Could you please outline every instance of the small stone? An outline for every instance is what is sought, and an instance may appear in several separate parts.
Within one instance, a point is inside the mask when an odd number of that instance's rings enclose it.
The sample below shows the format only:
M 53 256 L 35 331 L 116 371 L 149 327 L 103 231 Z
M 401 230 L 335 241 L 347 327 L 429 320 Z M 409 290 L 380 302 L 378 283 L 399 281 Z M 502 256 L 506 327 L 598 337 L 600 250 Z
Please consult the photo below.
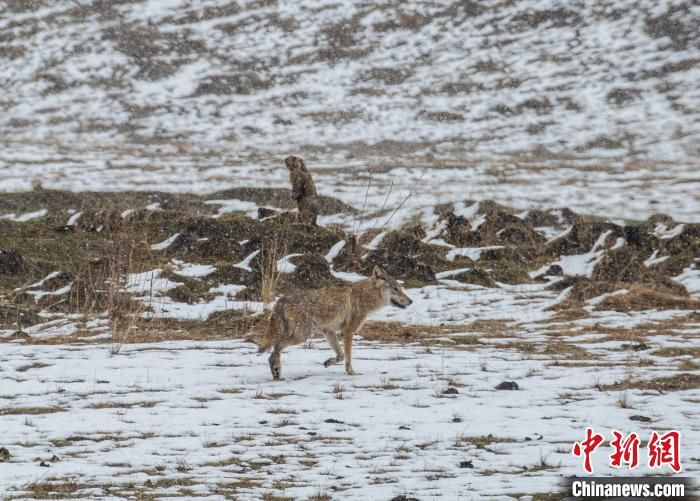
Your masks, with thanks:
M 519 387 L 517 383 L 512 381 L 505 381 L 501 383 L 494 389 L 501 390 L 519 390 Z
M 474 468 L 472 461 L 468 460 L 466 461 L 462 461 L 459 463 L 459 467 L 462 468 Z
M 0 462 L 6 462 L 10 460 L 10 454 L 8 449 L 4 447 L 0 447 Z
M 563 274 L 563 270 L 560 265 L 555 264 L 551 266 L 550 266 L 548 270 L 545 273 L 545 275 L 553 275 L 558 276 Z
M 635 421 L 648 423 L 652 421 L 652 419 L 646 416 L 638 415 L 633 415 L 628 419 Z
M 39 465 L 42 467 L 48 467 L 46 468 L 50 467 L 50 464 L 49 463 L 45 461 L 41 461 Z
M 60 461 L 60 459 L 57 455 L 53 455 L 50 459 L 51 464 L 52 463 L 55 463 Z
M 452 387 L 448 387 L 447 389 L 443 390 L 443 392 L 441 393 L 449 395 L 459 394 L 459 392 L 456 388 Z
M 265 218 L 277 215 L 281 213 L 281 211 L 264 207 L 259 207 L 258 210 L 258 219 L 265 219 Z
M 399 430 L 410 430 L 410 427 L 404 425 L 400 425 L 402 426 L 399 426 Z
M 329 419 L 324 420 L 325 423 L 338 424 L 344 424 L 342 421 L 331 418 L 327 418 Z

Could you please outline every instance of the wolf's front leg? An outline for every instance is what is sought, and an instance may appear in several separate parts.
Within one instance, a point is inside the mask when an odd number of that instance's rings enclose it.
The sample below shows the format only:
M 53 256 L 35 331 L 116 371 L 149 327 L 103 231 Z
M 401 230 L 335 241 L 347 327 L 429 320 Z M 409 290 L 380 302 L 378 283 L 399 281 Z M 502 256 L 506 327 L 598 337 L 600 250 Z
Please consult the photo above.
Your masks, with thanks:
M 345 366 L 347 374 L 352 375 L 356 375 L 352 367 L 352 340 L 353 336 L 352 332 L 344 334 L 344 349 L 346 357 Z
M 352 367 L 352 346 L 353 336 L 362 324 L 363 318 L 353 317 L 346 326 L 344 326 L 341 332 L 343 336 L 344 343 L 345 363 L 346 372 L 350 375 L 354 375 L 356 374 Z

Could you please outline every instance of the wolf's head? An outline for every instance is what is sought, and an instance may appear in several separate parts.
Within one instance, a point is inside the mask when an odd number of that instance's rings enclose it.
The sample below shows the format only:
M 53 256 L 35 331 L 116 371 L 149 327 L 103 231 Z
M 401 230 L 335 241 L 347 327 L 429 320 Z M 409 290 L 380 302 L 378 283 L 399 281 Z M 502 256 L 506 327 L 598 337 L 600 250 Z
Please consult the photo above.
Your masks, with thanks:
M 385 272 L 382 268 L 375 266 L 372 275 L 375 285 L 380 291 L 387 304 L 403 309 L 412 304 L 413 301 L 406 295 L 401 286 L 396 280 Z

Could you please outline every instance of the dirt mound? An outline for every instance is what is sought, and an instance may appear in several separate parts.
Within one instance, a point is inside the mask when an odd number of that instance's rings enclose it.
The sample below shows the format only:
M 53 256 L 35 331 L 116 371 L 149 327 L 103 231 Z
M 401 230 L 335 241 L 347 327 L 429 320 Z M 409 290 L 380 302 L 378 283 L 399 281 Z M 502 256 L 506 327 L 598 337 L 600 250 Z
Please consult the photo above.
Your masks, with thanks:
M 292 263 L 296 266 L 295 270 L 289 277 L 288 281 L 293 287 L 306 288 L 320 288 L 326 286 L 335 281 L 330 272 L 330 266 L 323 256 L 309 253 L 301 256 L 296 256 L 290 259 Z
M 609 296 L 597 305 L 597 309 L 618 311 L 622 312 L 655 309 L 667 309 L 700 310 L 700 300 L 695 300 L 637 285 L 634 285 L 629 288 L 627 293 L 613 296 Z
M 478 268 L 473 268 L 450 277 L 450 278 L 464 283 L 479 285 L 486 287 L 496 287 L 497 285 L 489 272 Z
M 506 247 L 499 249 L 488 249 L 482 252 L 480 260 L 477 263 L 478 268 L 488 273 L 494 281 L 510 284 L 527 283 L 533 282 L 528 273 L 531 266 L 528 257 L 522 254 L 519 248 L 511 247 Z
M 344 271 L 357 271 L 368 276 L 375 266 L 380 266 L 395 278 L 405 281 L 407 286 L 417 286 L 435 281 L 435 272 L 454 268 L 454 264 L 447 260 L 444 256 L 445 249 L 440 247 L 427 244 L 418 239 L 414 231 L 396 230 L 387 233 L 376 248 L 360 258 L 345 265 Z
M 607 251 L 600 262 L 596 265 L 591 276 L 592 281 L 611 283 L 621 282 L 626 283 L 638 283 L 645 284 L 657 290 L 686 294 L 683 286 L 674 282 L 668 277 L 656 270 L 655 266 L 647 266 L 644 261 L 648 256 L 630 246 L 625 246 L 619 249 Z
M 523 220 L 488 203 L 481 203 L 479 207 L 479 214 L 470 220 L 464 217 L 450 213 L 446 214 L 446 226 L 442 238 L 450 244 L 460 247 L 478 247 L 502 245 L 517 245 L 521 252 L 531 256 L 537 254 L 540 246 L 547 240 L 541 235 L 529 224 Z
M 623 229 L 618 225 L 608 222 L 579 217 L 566 234 L 550 242 L 546 245 L 544 250 L 545 254 L 552 256 L 571 255 L 583 254 L 589 252 L 603 233 L 610 232 L 605 241 L 615 241 L 615 238 L 623 236 Z
M 682 230 L 679 234 L 668 239 L 660 239 L 659 242 L 664 254 L 670 256 L 667 260 L 656 265 L 660 271 L 668 275 L 673 276 L 680 274 L 685 268 L 691 266 L 700 255 L 700 224 L 684 224 Z
M 539 227 L 562 227 L 574 224 L 578 218 L 577 214 L 567 208 L 563 208 L 559 209 L 547 209 L 549 210 L 534 209 L 528 210 L 523 219 L 524 222 L 536 228 Z
M 27 266 L 24 259 L 20 253 L 12 249 L 0 249 L 0 274 L 7 274 L 7 275 L 20 273 L 26 270 Z
M 94 211 L 83 211 L 76 223 L 77 228 L 90 232 L 100 232 L 111 233 L 120 229 L 126 223 L 122 216 L 122 212 L 117 209 L 101 209 Z

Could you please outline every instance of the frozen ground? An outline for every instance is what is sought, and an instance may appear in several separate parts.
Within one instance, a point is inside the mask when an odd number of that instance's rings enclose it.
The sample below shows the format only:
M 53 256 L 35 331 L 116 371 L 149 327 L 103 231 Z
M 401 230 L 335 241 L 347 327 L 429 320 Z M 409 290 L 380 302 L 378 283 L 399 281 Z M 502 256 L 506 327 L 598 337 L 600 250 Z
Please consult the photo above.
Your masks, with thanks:
M 387 499 L 399 494 L 412 494 L 421 499 L 468 499 L 556 492 L 562 476 L 582 474 L 582 463 L 570 453 L 573 441 L 582 440 L 587 425 L 608 437 L 611 429 L 638 433 L 645 441 L 653 430 L 682 429 L 684 475 L 693 477 L 700 471 L 699 391 L 607 390 L 604 385 L 630 379 L 648 380 L 675 374 L 679 358 L 629 355 L 620 344 L 588 334 L 572 340 L 594 358 L 542 353 L 542 345 L 529 352 L 500 346 L 496 339 L 481 338 L 477 345 L 452 348 L 358 342 L 354 354 L 358 377 L 346 377 L 342 366 L 322 367 L 327 352 L 321 344 L 290 349 L 283 358 L 285 381 L 271 382 L 266 359 L 255 355 L 252 346 L 237 342 L 176 342 L 125 346 L 114 356 L 106 346 L 38 346 L 4 345 L 0 355 L 3 378 L 0 405 L 4 444 L 12 454 L 12 462 L 1 464 L 0 489 L 7 496 L 30 496 L 53 489 L 71 497 L 82 495 L 93 497 L 137 495 L 178 496 L 237 495 L 244 499 L 273 494 L 297 499 L 324 494 L 336 499 Z M 596 474 L 616 474 L 606 461 L 612 450 L 607 442 L 593 457 Z M 651 336 L 645 341 L 659 347 L 674 344 L 667 336 Z M 517 381 L 519 391 L 495 390 L 502 381 Z M 651 419 L 649 423 L 630 420 L 640 415 Z M 632 474 L 649 474 L 645 465 Z M 443 393 L 449 387 L 458 389 L 456 394 Z
M 95 497 L 138 495 L 178 496 L 237 495 L 245 499 L 275 496 L 388 499 L 402 493 L 424 498 L 467 499 L 558 492 L 561 476 L 582 474 L 581 460 L 570 455 L 572 443 L 582 439 L 587 425 L 608 437 L 613 429 L 647 438 L 653 431 L 681 430 L 684 474 L 691 477 L 700 471 L 700 396 L 692 346 L 700 331 L 696 313 L 675 310 L 620 313 L 594 311 L 596 300 L 589 301 L 591 317 L 563 322 L 548 308 L 567 297 L 536 286 L 505 286 L 493 290 L 445 280 L 440 285 L 408 290 L 415 303 L 408 310 L 385 309 L 373 318 L 424 326 L 424 335 L 403 337 L 404 344 L 356 341 L 353 353 L 359 376 L 347 377 L 342 366 L 322 367 L 329 349 L 320 341 L 287 350 L 283 356 L 283 382 L 271 382 L 266 356 L 256 356 L 255 347 L 238 341 L 186 341 L 140 344 L 39 344 L 3 343 L 0 352 L 0 419 L 4 432 L 1 444 L 11 452 L 11 462 L 1 464 L 0 491 L 13 498 L 54 492 Z M 50 342 L 52 336 L 73 336 L 79 342 L 110 341 L 107 321 L 57 319 L 26 330 L 33 337 Z M 606 443 L 593 458 L 596 474 L 616 474 L 606 462 L 611 447 Z M 495 390 L 503 381 L 516 381 L 518 391 Z M 680 377 L 680 388 L 663 382 Z M 632 474 L 651 473 L 645 466 Z M 691 383 L 683 390 L 683 377 Z M 442 393 L 451 387 L 458 393 Z
M 238 1 L 39 0 L 31 2 L 1 1 L 0 38 L 3 42 L 0 63 L 3 112 L 0 123 L 3 141 L 65 144 L 181 141 L 194 144 L 229 143 L 232 150 L 282 151 L 335 147 L 351 152 L 366 149 L 390 153 L 494 155 L 539 149 L 557 153 L 683 161 L 697 158 L 699 133 L 698 7 L 688 0 L 617 0 L 614 5 L 553 0 L 413 2 L 390 0 L 364 2 L 316 0 Z

